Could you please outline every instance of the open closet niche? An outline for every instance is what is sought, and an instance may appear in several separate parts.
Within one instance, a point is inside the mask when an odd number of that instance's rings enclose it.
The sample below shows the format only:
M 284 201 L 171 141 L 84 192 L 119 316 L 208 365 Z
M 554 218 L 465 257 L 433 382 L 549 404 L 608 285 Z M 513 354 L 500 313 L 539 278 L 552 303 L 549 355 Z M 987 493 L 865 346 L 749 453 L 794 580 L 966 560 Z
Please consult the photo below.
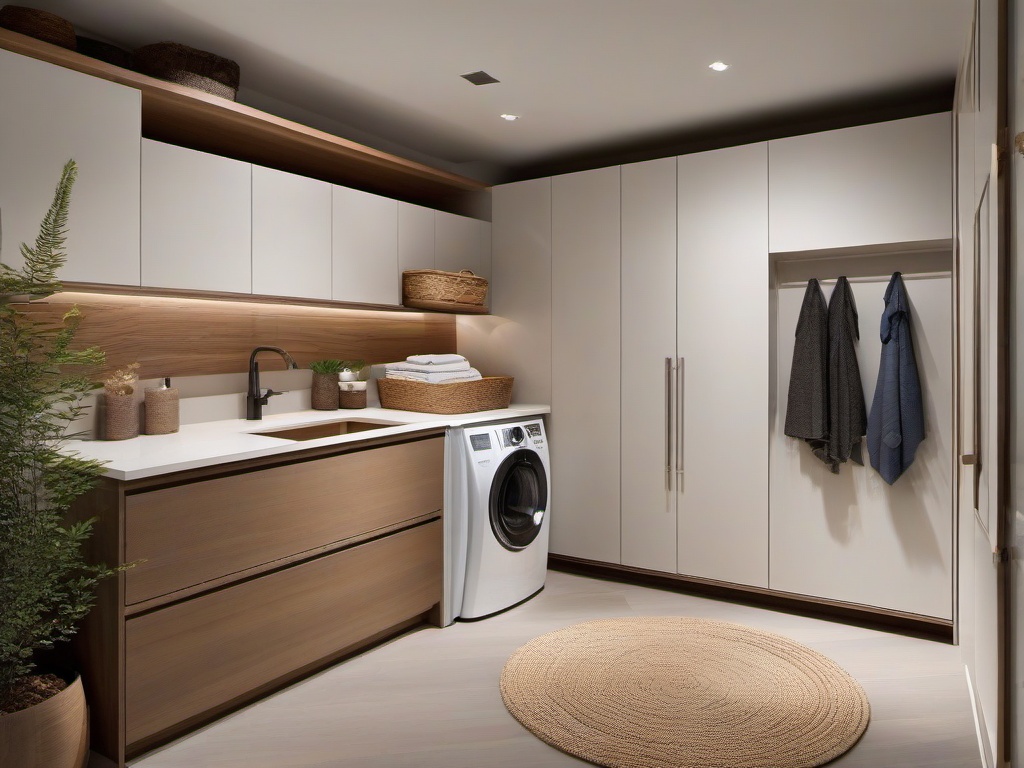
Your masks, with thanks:
M 770 589 L 823 597 L 894 611 L 953 621 L 954 528 L 953 477 L 954 435 L 953 250 L 949 240 L 905 245 L 772 254 L 770 294 L 771 307 L 770 480 Z M 848 277 L 859 318 L 859 339 L 856 350 L 866 407 L 871 410 L 882 350 L 880 327 L 886 289 L 894 271 L 902 272 L 910 307 L 913 344 L 922 393 L 925 435 L 908 470 L 890 486 L 871 465 L 866 440 L 862 440 L 863 467 L 849 460 L 834 475 L 803 440 L 784 435 L 796 327 L 808 280 L 817 277 L 827 301 L 840 275 Z

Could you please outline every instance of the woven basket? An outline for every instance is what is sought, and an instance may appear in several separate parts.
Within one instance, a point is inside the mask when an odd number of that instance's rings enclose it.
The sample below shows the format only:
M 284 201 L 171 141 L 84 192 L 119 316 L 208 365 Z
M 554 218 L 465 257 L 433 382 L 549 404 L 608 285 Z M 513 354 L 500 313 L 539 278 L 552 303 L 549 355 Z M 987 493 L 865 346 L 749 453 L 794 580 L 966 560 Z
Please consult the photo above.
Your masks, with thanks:
M 180 423 L 180 402 L 178 388 L 146 388 L 145 393 L 145 434 L 150 435 L 170 434 L 178 431 Z
M 131 69 L 131 56 L 129 52 L 115 45 L 80 35 L 76 37 L 77 52 L 90 57 L 126 69 Z
M 76 50 L 76 38 L 73 25 L 65 19 L 55 14 L 41 10 L 13 5 L 6 5 L 0 9 L 0 27 L 71 50 Z
M 484 278 L 476 276 L 470 271 L 452 272 L 437 270 L 408 270 L 403 272 L 402 287 L 403 304 L 419 301 L 444 302 L 482 306 L 487 295 L 488 281 Z
M 107 392 L 104 397 L 105 402 L 104 439 L 109 440 L 124 440 L 139 436 L 139 405 L 135 400 L 134 395 L 113 395 Z
M 443 414 L 454 414 L 507 408 L 510 402 L 514 377 L 486 377 L 479 380 L 436 384 L 409 380 L 382 378 L 377 380 L 381 407 L 409 411 Z
M 321 373 L 313 372 L 311 388 L 311 408 L 318 410 L 337 410 L 339 406 L 339 392 L 338 385 L 339 377 L 337 373 Z
M 367 393 L 365 389 L 362 390 L 339 390 L 339 400 L 340 408 L 345 409 L 357 409 L 367 407 Z
M 235 99 L 240 78 L 238 63 L 211 53 L 173 42 L 162 42 L 137 48 L 132 55 L 133 67 L 138 72 L 199 90 L 231 100 Z

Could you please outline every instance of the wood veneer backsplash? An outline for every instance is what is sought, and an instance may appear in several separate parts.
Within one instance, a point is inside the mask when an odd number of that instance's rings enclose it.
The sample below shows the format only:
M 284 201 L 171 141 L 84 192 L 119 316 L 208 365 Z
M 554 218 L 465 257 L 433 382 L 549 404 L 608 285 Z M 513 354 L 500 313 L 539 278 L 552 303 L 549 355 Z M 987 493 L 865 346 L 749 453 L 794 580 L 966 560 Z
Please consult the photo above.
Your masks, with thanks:
M 253 302 L 76 293 L 65 292 L 21 307 L 35 317 L 57 319 L 77 304 L 82 316 L 75 347 L 97 346 L 105 352 L 108 371 L 138 360 L 141 365 L 140 378 L 202 375 L 246 372 L 251 349 L 262 344 L 283 347 L 303 367 L 320 358 L 363 359 L 372 364 L 400 360 L 412 354 L 456 352 L 456 328 L 454 315 L 331 308 Z M 280 367 L 269 356 L 267 368 Z

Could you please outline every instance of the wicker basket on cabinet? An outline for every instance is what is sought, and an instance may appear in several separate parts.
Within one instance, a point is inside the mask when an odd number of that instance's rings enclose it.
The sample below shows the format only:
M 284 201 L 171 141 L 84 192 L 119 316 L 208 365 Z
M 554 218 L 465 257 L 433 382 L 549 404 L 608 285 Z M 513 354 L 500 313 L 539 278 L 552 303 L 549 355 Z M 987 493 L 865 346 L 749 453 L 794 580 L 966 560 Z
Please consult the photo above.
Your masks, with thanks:
M 415 308 L 456 311 L 484 311 L 484 304 L 488 289 L 488 281 L 468 270 L 457 272 L 448 272 L 440 270 L 405 270 L 402 277 L 402 301 L 405 306 Z
M 485 377 L 474 381 L 443 383 L 432 383 L 390 378 L 379 378 L 377 383 L 381 406 L 392 409 L 441 414 L 455 414 L 507 408 L 510 402 L 514 377 Z

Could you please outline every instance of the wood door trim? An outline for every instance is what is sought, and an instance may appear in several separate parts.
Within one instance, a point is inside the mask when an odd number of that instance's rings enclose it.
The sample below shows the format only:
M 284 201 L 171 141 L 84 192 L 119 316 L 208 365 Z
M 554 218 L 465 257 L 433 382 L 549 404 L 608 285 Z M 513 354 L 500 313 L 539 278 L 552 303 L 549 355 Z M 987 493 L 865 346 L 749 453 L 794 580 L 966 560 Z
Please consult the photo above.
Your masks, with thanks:
M 556 570 L 601 578 L 608 578 L 628 583 L 665 588 L 680 592 L 765 606 L 776 610 L 829 619 L 951 643 L 953 639 L 953 625 L 952 621 L 859 604 L 723 582 L 577 558 L 563 555 L 551 554 L 548 560 L 549 567 Z

